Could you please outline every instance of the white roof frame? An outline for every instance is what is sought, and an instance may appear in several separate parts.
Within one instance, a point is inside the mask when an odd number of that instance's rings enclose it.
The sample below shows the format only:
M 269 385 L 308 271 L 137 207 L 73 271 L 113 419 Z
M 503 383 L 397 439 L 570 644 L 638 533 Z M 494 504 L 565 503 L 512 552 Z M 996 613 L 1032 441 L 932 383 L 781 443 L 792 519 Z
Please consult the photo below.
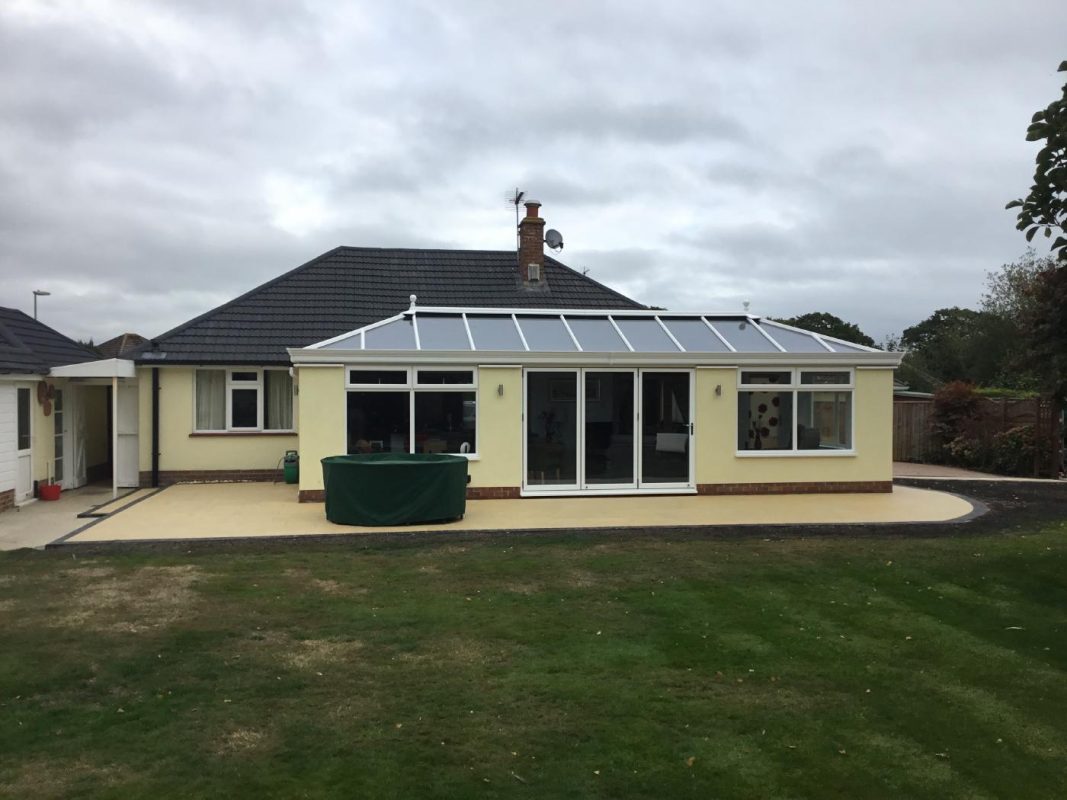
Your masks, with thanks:
M 478 307 L 418 307 L 413 303 L 409 309 L 383 320 L 303 348 L 288 349 L 294 364 L 351 362 L 380 363 L 403 361 L 422 363 L 491 363 L 613 364 L 658 363 L 716 365 L 792 364 L 797 365 L 842 364 L 897 367 L 902 354 L 885 352 L 740 312 L 703 313 L 699 312 L 672 312 L 647 309 L 549 309 Z M 419 316 L 446 315 L 461 318 L 470 349 L 454 350 L 423 350 L 417 324 Z M 472 315 L 511 318 L 524 350 L 495 350 L 478 349 L 468 321 Z M 520 323 L 525 316 L 558 320 L 575 347 L 575 351 L 553 352 L 531 350 Z M 586 349 L 567 321 L 567 318 L 592 317 L 608 319 L 626 350 L 606 352 Z M 623 334 L 617 322 L 619 318 L 654 319 L 677 348 L 678 352 L 642 350 Z M 727 351 L 687 351 L 669 327 L 669 320 L 681 318 L 701 320 Z M 410 318 L 414 332 L 414 348 L 367 349 L 365 333 Z M 741 352 L 714 324 L 723 320 L 747 323 L 774 349 L 767 352 Z M 814 346 L 812 351 L 791 350 L 779 342 L 767 328 L 787 330 L 809 338 Z

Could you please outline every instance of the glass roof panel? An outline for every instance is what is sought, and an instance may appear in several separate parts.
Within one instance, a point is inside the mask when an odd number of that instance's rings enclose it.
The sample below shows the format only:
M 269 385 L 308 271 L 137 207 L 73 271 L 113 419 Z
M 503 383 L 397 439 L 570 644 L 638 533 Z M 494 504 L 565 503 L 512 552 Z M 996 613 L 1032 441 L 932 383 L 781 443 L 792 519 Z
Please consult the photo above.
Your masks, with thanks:
M 587 317 L 567 317 L 567 321 L 584 352 L 629 352 L 627 346 L 607 318 Z
M 765 330 L 788 352 L 815 353 L 824 353 L 828 352 L 815 337 L 808 333 L 796 331 L 772 325 L 768 325 Z
M 415 341 L 413 325 L 410 316 L 384 324 L 385 325 L 365 331 L 365 350 L 415 350 Z
M 620 317 L 615 320 L 623 334 L 637 352 L 678 352 L 678 348 L 655 319 L 649 318 L 634 318 Z M 712 334 L 705 328 L 708 334 Z
M 835 341 L 823 340 L 836 352 L 870 352 L 859 345 L 853 345 Z
M 357 332 L 351 335 L 339 340 L 323 346 L 322 349 L 360 350 L 360 334 Z
M 733 319 L 716 319 L 710 320 L 718 332 L 729 341 L 736 351 L 742 353 L 765 352 L 778 352 L 777 348 L 762 334 L 755 324 L 745 319 L 735 318 Z
M 556 352 L 573 352 L 577 349 L 559 317 L 540 317 L 518 315 L 518 321 L 531 351 Z
M 525 350 L 511 316 L 495 315 L 480 316 L 476 315 L 468 315 L 468 322 L 477 350 L 521 351 Z
M 687 352 L 730 352 L 726 346 L 700 318 L 662 318 L 664 322 L 676 339 L 680 342 Z
M 417 322 L 419 333 L 419 342 L 421 350 L 444 351 L 470 350 L 470 343 L 468 339 L 462 317 L 458 315 L 429 315 L 417 314 Z

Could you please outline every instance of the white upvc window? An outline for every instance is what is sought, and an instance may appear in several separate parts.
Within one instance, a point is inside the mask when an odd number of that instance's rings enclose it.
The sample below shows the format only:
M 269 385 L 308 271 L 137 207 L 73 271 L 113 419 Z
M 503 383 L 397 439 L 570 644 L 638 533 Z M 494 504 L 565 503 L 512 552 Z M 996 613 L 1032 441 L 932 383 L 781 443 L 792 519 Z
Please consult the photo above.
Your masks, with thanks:
M 854 369 L 827 366 L 790 368 L 779 367 L 741 368 L 738 373 L 738 423 L 737 455 L 760 455 L 851 455 L 855 454 L 853 397 L 854 391 Z
M 419 367 L 387 368 L 346 367 L 346 388 L 347 448 L 350 453 L 393 452 L 461 454 L 471 458 L 477 458 L 477 368 Z
M 199 368 L 195 370 L 194 387 L 194 433 L 232 432 L 293 431 L 293 380 L 287 368 L 278 369 L 243 367 L 229 368 Z

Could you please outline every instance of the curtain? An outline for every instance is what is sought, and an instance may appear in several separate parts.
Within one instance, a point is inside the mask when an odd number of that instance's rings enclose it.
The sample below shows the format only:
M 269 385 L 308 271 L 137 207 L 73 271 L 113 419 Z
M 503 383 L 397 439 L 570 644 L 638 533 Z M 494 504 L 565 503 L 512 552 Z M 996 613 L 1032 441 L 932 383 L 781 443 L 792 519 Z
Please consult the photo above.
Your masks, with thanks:
M 264 370 L 265 406 L 265 427 L 269 430 L 293 430 L 293 381 L 287 370 Z
M 226 371 L 221 369 L 197 369 L 195 378 L 196 386 L 196 429 L 200 431 L 212 431 L 225 430 L 225 409 Z

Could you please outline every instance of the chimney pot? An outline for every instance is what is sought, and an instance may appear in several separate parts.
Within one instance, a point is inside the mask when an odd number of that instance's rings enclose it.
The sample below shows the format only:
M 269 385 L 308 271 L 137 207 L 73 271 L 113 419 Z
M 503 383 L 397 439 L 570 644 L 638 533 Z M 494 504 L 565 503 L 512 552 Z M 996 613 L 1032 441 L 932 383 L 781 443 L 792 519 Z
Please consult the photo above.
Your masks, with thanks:
M 541 205 L 541 203 L 535 200 L 531 200 L 524 203 L 527 210 L 527 218 L 532 219 L 538 218 L 538 211 Z

